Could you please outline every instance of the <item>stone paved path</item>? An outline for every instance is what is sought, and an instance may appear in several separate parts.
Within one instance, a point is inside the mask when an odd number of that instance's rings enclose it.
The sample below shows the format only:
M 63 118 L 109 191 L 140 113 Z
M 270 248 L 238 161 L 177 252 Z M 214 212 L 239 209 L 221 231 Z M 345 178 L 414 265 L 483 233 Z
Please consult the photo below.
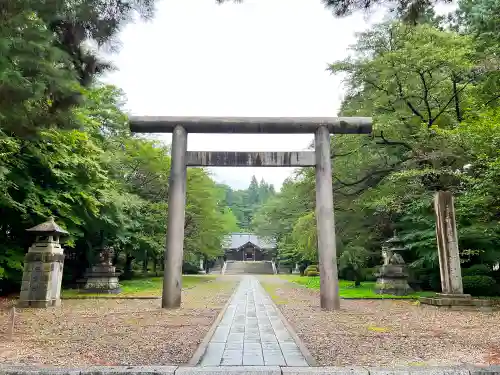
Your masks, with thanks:
M 244 276 L 221 321 L 215 331 L 201 360 L 200 366 L 256 366 L 269 365 L 292 366 L 308 366 L 307 362 L 286 327 L 281 320 L 273 303 L 256 278 L 252 276 Z

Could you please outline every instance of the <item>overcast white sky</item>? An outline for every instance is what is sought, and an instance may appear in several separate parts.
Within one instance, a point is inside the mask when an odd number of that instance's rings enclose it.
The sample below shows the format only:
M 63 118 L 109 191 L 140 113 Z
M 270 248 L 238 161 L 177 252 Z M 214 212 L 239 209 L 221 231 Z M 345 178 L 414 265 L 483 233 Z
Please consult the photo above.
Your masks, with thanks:
M 107 77 L 106 81 L 123 89 L 128 97 L 127 110 L 135 115 L 264 116 L 336 116 L 342 96 L 341 80 L 326 72 L 327 64 L 347 56 L 347 47 L 354 42 L 354 33 L 368 27 L 368 19 L 361 14 L 338 20 L 317 0 L 246 0 L 241 4 L 216 5 L 215 0 L 159 0 L 154 19 L 146 23 L 137 22 L 124 29 L 120 36 L 122 47 L 112 59 L 118 70 Z M 312 135 L 223 135 L 189 134 L 188 139 L 188 150 L 251 151 L 289 151 L 306 149 L 312 140 Z M 252 175 L 271 183 L 278 189 L 293 169 L 287 168 L 210 168 L 216 180 L 237 188 L 247 188 Z M 169 143 L 170 135 L 165 134 L 160 137 Z M 381 19 L 370 17 L 370 23 Z

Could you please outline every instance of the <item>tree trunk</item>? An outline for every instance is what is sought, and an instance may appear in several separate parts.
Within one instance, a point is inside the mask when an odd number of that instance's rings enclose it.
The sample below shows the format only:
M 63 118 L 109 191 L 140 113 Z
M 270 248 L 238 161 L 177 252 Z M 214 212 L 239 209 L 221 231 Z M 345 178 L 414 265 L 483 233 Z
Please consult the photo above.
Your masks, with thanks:
M 143 274 L 146 275 L 147 275 L 148 271 L 148 256 L 147 251 L 144 252 L 143 267 Z
M 122 278 L 126 280 L 128 280 L 132 278 L 133 277 L 132 264 L 132 263 L 134 259 L 133 255 L 127 254 L 126 259 L 123 276 Z

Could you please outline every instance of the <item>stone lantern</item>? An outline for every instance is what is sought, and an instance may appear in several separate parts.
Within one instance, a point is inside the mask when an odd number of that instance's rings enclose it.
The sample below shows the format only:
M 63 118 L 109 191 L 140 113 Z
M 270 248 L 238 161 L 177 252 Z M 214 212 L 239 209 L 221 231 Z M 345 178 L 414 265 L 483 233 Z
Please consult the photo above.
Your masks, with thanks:
M 413 292 L 408 283 L 408 271 L 404 260 L 400 253 L 407 250 L 402 240 L 394 232 L 394 235 L 391 239 L 387 240 L 382 248 L 382 254 L 384 261 L 383 265 L 379 267 L 378 277 L 375 288 L 376 293 L 381 294 L 406 295 Z
M 27 254 L 25 255 L 23 277 L 18 307 L 47 307 L 60 305 L 60 297 L 64 259 L 63 249 L 60 244 L 60 238 L 68 235 L 69 233 L 56 224 L 52 216 L 48 221 L 26 230 L 35 235 L 35 241 L 29 249 Z

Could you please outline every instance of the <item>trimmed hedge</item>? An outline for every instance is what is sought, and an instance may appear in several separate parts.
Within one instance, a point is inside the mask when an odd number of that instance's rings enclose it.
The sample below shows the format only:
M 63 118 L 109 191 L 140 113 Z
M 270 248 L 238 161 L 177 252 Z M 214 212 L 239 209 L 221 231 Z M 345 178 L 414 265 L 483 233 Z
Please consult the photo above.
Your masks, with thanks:
M 496 295 L 498 291 L 498 287 L 494 278 L 487 276 L 478 275 L 476 276 L 465 276 L 462 278 L 463 282 L 464 293 L 470 294 L 474 296 L 492 296 Z
M 462 269 L 462 276 L 489 276 L 491 275 L 493 271 L 489 266 L 482 264 L 478 264 L 471 266 L 472 267 Z

